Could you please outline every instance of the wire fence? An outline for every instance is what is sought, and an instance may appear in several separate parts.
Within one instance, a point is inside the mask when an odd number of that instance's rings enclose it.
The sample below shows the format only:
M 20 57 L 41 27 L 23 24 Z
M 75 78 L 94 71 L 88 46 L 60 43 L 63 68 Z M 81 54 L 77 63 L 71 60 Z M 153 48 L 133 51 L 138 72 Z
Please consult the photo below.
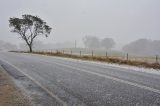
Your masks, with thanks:
M 92 57 L 94 56 L 108 58 L 114 58 L 124 60 L 137 61 L 151 63 L 160 63 L 160 60 L 158 55 L 150 56 L 138 56 L 132 55 L 128 53 L 121 53 L 104 51 L 90 50 L 78 50 L 66 49 L 68 50 L 64 49 L 57 49 L 53 50 L 37 50 L 35 51 L 41 52 L 45 52 L 58 53 L 67 54 L 81 56 L 92 56 Z

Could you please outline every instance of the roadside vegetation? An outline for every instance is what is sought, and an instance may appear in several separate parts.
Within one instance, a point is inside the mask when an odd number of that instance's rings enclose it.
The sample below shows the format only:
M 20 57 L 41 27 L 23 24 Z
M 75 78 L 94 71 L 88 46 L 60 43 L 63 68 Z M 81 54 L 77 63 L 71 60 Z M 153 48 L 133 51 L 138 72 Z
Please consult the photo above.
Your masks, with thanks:
M 11 32 L 16 33 L 19 35 L 28 47 L 30 52 L 32 52 L 33 48 L 32 50 L 33 46 L 33 43 L 36 37 L 37 38 L 39 36 L 45 35 L 45 37 L 49 37 L 48 36 L 50 33 L 52 29 L 50 26 L 48 26 L 46 22 L 37 16 L 29 15 L 30 14 L 26 14 L 21 16 L 23 17 L 21 18 L 16 18 L 14 17 L 9 19 L 9 25 L 12 29 Z
M 54 52 L 48 52 L 44 51 L 46 52 L 40 51 L 33 51 L 32 54 L 37 54 L 51 56 L 56 56 L 69 58 L 78 59 L 85 60 L 96 61 L 109 63 L 122 64 L 134 66 L 143 67 L 147 68 L 160 69 L 160 64 L 157 62 L 150 63 L 148 62 L 142 61 L 132 60 L 126 59 L 128 60 L 120 59 L 120 58 L 105 56 L 107 57 L 102 56 L 88 55 L 80 55 L 69 53 L 63 53 L 63 50 L 62 52 L 58 51 Z M 12 52 L 25 53 L 29 53 L 31 52 L 21 51 L 13 51 Z

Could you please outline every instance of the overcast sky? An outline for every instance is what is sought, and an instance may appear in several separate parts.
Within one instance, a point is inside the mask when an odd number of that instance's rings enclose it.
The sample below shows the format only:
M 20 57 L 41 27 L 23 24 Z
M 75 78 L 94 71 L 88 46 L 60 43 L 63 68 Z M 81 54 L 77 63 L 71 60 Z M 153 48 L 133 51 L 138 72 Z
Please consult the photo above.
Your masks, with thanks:
M 0 14 L 1 12 L 0 19 L 0 40 L 8 41 L 14 43 L 18 43 L 21 41 L 17 35 L 10 32 L 8 20 L 9 20 L 9 17 L 19 17 L 23 14 L 29 14 L 36 15 L 45 20 L 53 29 L 51 34 L 49 38 L 42 38 L 40 39 L 50 43 L 66 41 L 72 41 L 77 40 L 78 42 L 86 35 L 92 35 L 97 36 L 101 38 L 108 37 L 114 38 L 118 45 L 121 45 L 140 38 L 159 39 L 160 41 L 160 0 L 0 0 Z

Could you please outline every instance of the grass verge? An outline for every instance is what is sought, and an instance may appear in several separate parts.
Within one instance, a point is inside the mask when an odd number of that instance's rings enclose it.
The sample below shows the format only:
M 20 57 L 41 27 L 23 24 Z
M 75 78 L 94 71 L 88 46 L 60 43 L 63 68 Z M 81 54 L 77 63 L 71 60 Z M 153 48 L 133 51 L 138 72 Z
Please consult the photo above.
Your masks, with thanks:
M 24 95 L 22 93 L 14 84 L 8 75 L 3 69 L 0 65 L 0 106 L 31 106 L 29 99 Z
M 52 53 L 54 52 L 38 52 L 35 51 L 31 53 L 34 54 L 38 54 L 42 55 L 55 56 L 64 57 L 76 59 L 87 60 L 94 61 L 105 62 L 110 63 L 121 64 L 135 66 L 140 67 L 151 68 L 156 69 L 160 69 L 160 64 L 158 63 L 151 63 L 139 61 L 128 60 L 124 60 L 117 58 L 108 57 L 96 56 L 82 55 L 83 56 L 78 55 L 68 54 L 64 54 L 60 52 Z M 31 52 L 19 51 L 11 51 L 12 52 L 25 53 L 29 53 Z

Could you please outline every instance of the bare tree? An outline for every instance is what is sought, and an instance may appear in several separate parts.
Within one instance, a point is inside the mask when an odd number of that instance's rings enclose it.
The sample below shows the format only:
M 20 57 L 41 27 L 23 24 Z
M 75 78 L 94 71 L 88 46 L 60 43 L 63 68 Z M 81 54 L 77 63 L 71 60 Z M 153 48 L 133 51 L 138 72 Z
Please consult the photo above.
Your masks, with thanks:
M 115 41 L 111 38 L 105 38 L 101 40 L 101 46 L 105 49 L 110 49 L 114 47 L 115 45 Z
M 48 36 L 49 35 L 51 31 L 51 27 L 47 25 L 45 21 L 44 21 L 40 18 L 38 16 L 26 15 L 22 15 L 22 19 L 13 17 L 14 18 L 10 18 L 9 21 L 10 25 L 9 23 L 9 26 L 14 28 L 12 30 L 11 32 L 17 33 L 21 36 L 22 40 L 24 40 L 27 45 L 28 45 L 30 52 L 32 52 L 33 42 L 36 37 L 40 35 L 45 35 L 47 38 Z
M 83 39 L 83 40 L 85 47 L 92 48 L 99 48 L 100 45 L 100 41 L 98 37 L 94 36 L 85 36 Z

